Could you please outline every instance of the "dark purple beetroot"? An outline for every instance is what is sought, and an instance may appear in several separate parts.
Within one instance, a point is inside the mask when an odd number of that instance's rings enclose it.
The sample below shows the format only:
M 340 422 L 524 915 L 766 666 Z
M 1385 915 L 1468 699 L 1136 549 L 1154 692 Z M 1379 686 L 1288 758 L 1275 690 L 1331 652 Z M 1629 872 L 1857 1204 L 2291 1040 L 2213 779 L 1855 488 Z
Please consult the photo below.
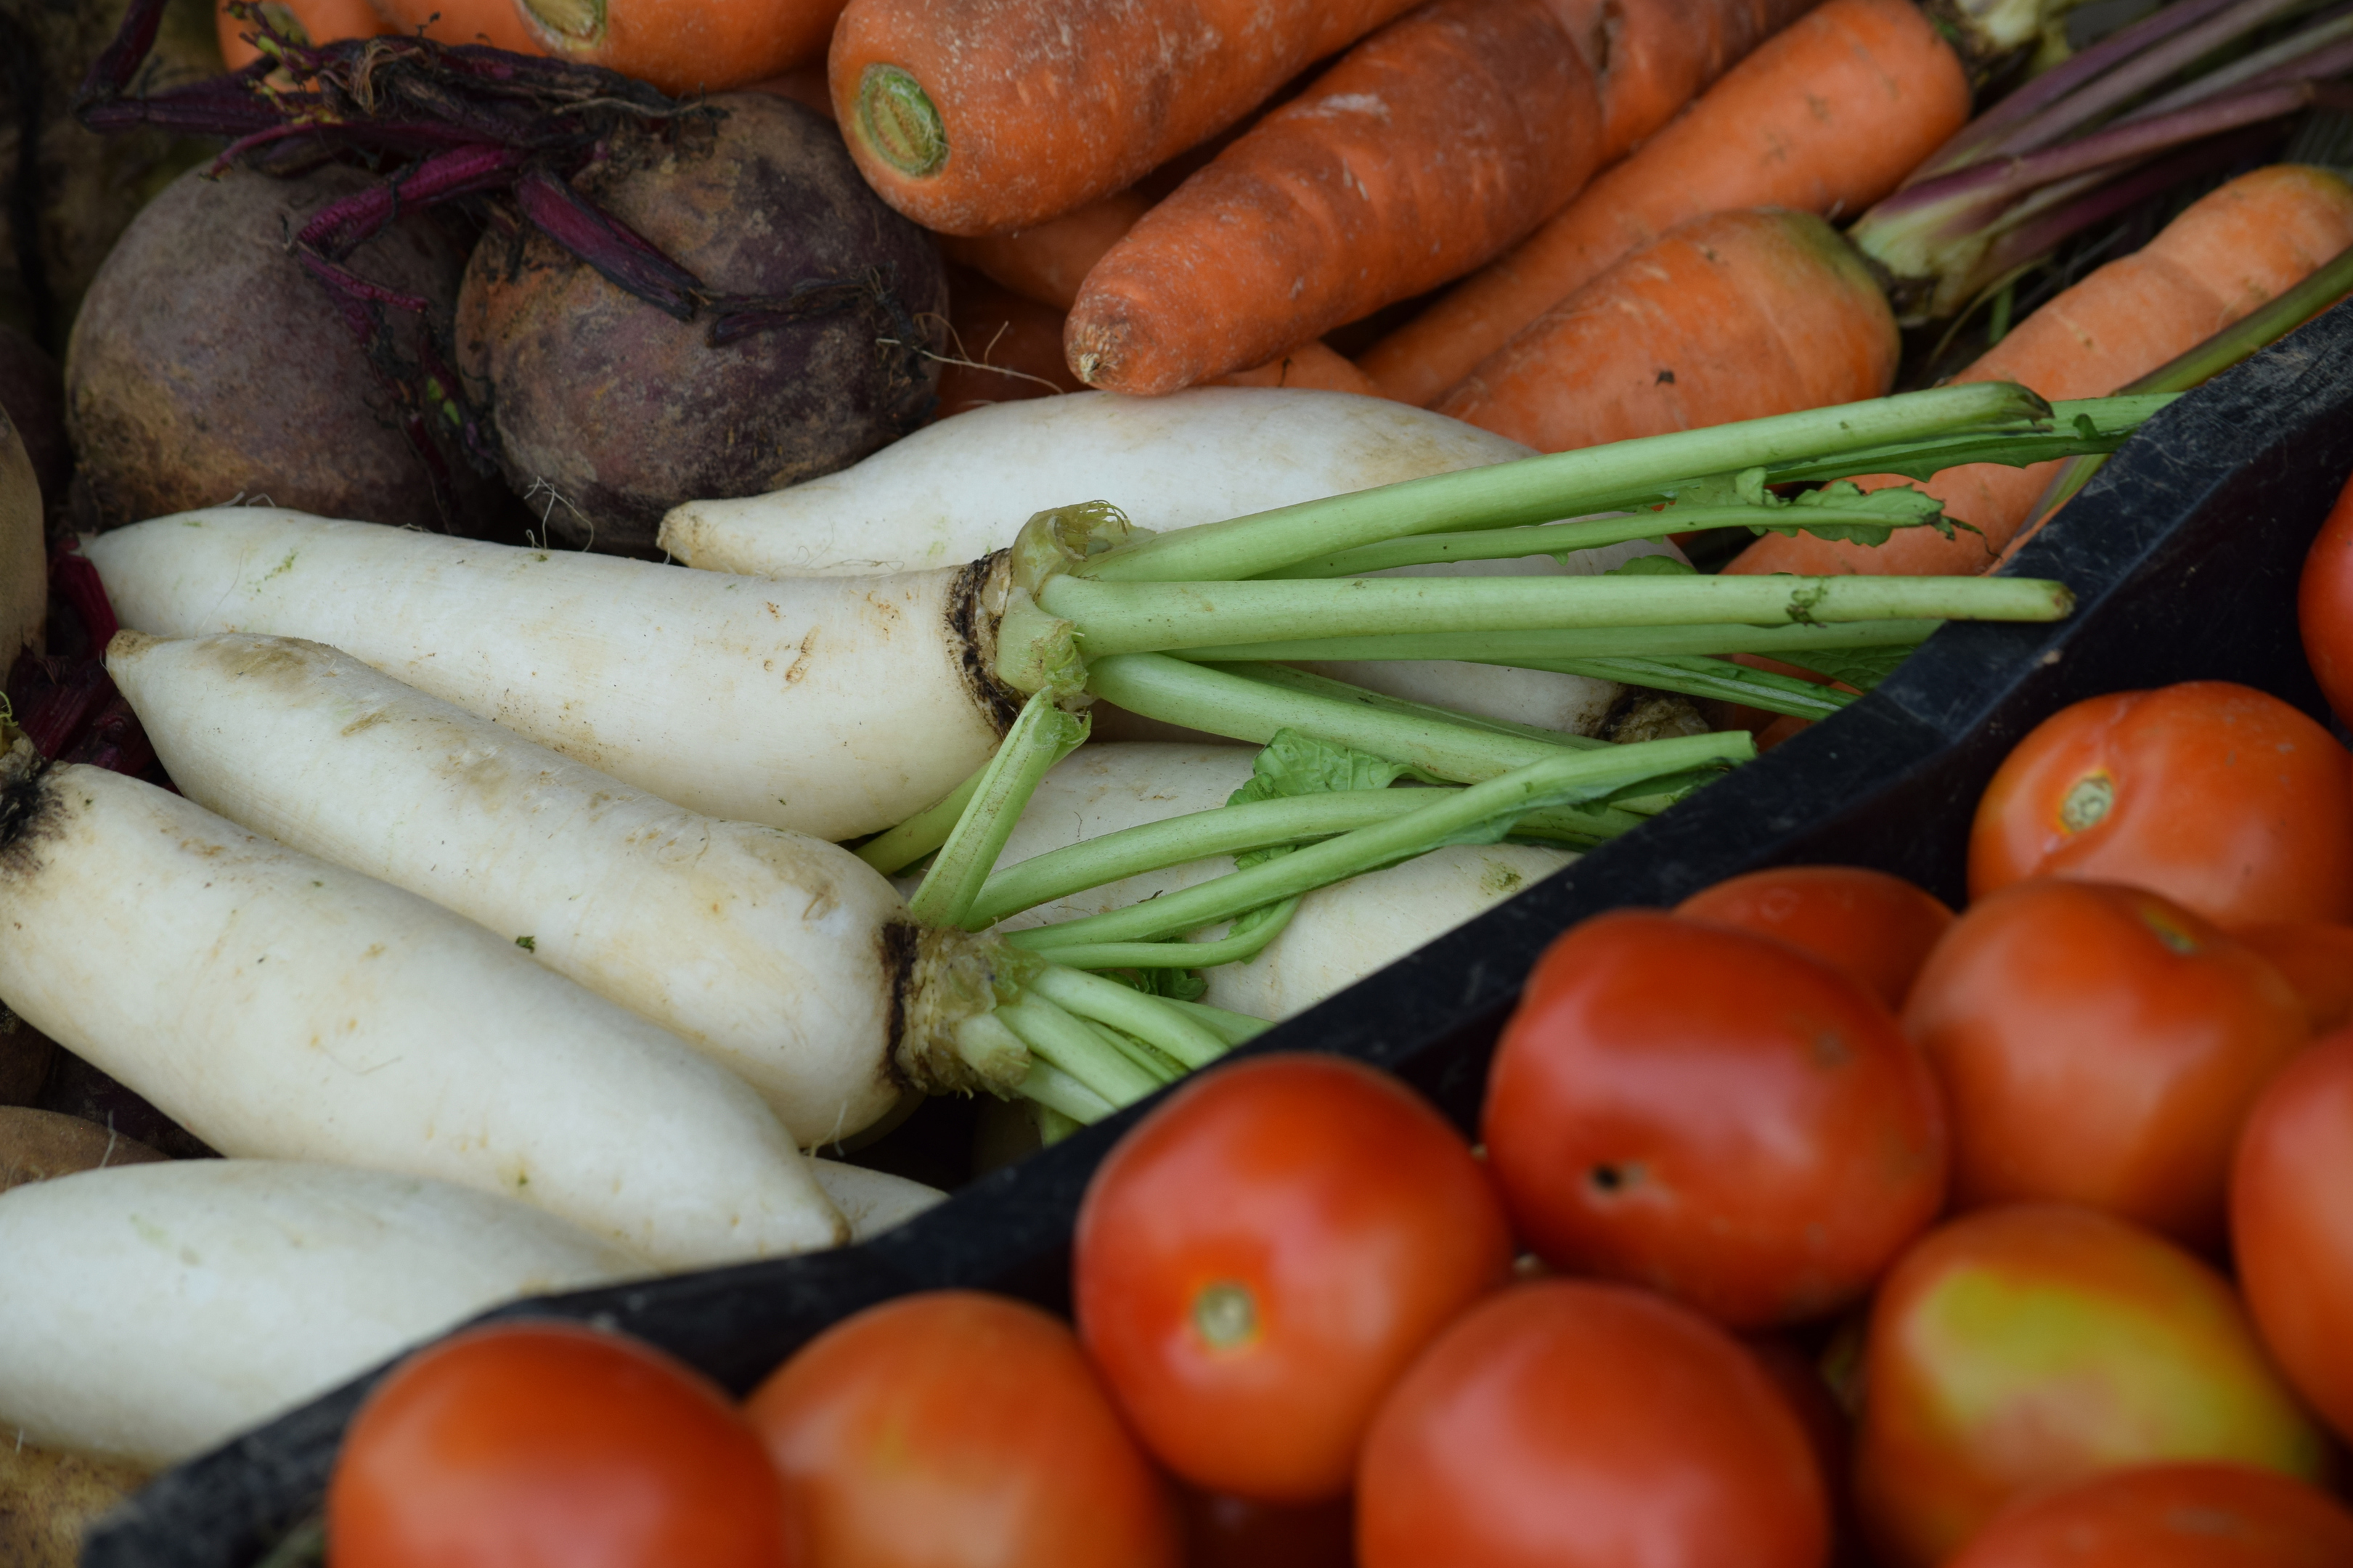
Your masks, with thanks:
M 286 251 L 288 237 L 322 205 L 372 184 L 361 171 L 332 165 L 286 181 L 236 169 L 213 181 L 195 172 L 179 178 L 138 216 L 93 282 L 72 332 L 67 362 L 68 423 L 79 464 L 75 508 L 82 523 L 105 528 L 245 497 L 317 513 L 437 531 L 471 531 L 471 517 L 444 518 L 427 466 L 395 421 L 388 397 L 328 295 Z M 374 284 L 427 300 L 443 322 L 453 309 L 465 257 L 431 216 L 410 215 L 355 250 L 349 267 Z M 459 510 L 470 514 L 492 503 L 497 485 L 457 468 Z M 395 346 L 414 353 L 420 326 L 413 317 L 392 311 Z
M 24 444 L 53 527 L 62 521 L 64 499 L 73 465 L 65 428 L 62 373 L 57 362 L 29 336 L 5 324 L 0 324 L 0 411 L 5 411 Z
M 663 512 L 687 500 L 757 494 L 839 469 L 916 426 L 930 410 L 939 369 L 910 339 L 936 331 L 946 305 L 943 267 L 927 236 L 879 200 L 859 176 L 835 128 L 800 105 L 761 93 L 712 99 L 726 113 L 713 130 L 690 130 L 582 174 L 575 186 L 719 292 L 781 299 L 805 284 L 850 282 L 828 297 L 844 307 L 760 328 L 714 347 L 709 311 L 684 322 L 623 292 L 541 234 L 486 236 L 468 269 L 459 311 L 458 348 L 474 395 L 489 404 L 510 483 L 558 538 L 607 549 L 649 550 Z

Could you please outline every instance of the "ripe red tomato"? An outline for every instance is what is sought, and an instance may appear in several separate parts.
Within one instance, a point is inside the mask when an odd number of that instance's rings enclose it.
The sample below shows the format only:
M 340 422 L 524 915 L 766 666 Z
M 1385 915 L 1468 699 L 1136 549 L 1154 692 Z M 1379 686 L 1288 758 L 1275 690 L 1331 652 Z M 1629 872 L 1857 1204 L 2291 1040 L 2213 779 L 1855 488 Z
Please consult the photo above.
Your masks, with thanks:
M 2256 952 L 2280 972 L 2301 999 L 2316 1036 L 2353 1023 L 2353 925 L 2307 922 L 2242 927 L 2232 932 L 2236 939 Z
M 1731 878 L 1693 895 L 1673 910 L 1677 915 L 1740 926 L 1790 942 L 1855 975 L 1893 1010 L 1899 1010 L 1922 963 L 1955 916 L 1939 899 L 1899 877 L 1867 868 L 1840 866 L 1799 866 L 1770 868 Z
M 2272 1081 L 2248 1120 L 2238 1150 L 2232 1184 L 2232 1231 L 2242 1289 L 2265 1341 L 2298 1390 L 2344 1437 L 2353 1438 L 2353 1028 L 2319 1041 Z
M 1471 1309 L 1434 1342 L 1384 1402 L 1366 1443 L 1356 1492 L 1360 1568 L 1616 1568 L 1638 1563 L 1648 1568 L 1822 1568 L 1830 1544 L 1826 1494 L 1805 1431 L 1756 1360 L 1720 1328 L 1662 1298 L 1624 1286 L 1555 1279 L 1517 1286 Z
M 2007 886 L 1969 908 L 1934 952 L 1915 984 L 1903 1022 L 1938 1071 L 1953 1120 L 1953 1194 L 1958 1206 L 2050 1198 L 2098 1207 L 2197 1244 L 2221 1238 L 2230 1160 L 2241 1123 L 2263 1085 L 2309 1038 L 2303 1006 L 2275 969 L 2201 920 L 2150 891 L 2086 882 L 2044 879 Z
M 2298 605 L 2300 632 L 2309 665 L 2338 719 L 2353 725 L 2353 481 L 2348 481 L 2323 524 L 2308 553 L 2300 577 Z
M 514 1322 L 470 1330 L 416 1352 L 376 1387 L 348 1429 L 329 1485 L 326 1519 L 332 1568 L 768 1568 L 792 1563 L 782 1489 L 752 1428 L 719 1390 L 682 1365 L 635 1341 L 562 1322 Z
M 1972 899 L 2030 877 L 2054 876 L 2150 888 L 2221 926 L 2297 921 L 2353 921 L 2353 760 L 2327 731 L 2300 711 L 2268 694 L 2229 682 L 2200 681 L 2092 699 L 2061 710 L 2035 729 L 2005 759 L 1980 800 L 1971 832 L 1968 879 Z
M 1923 1568 L 1944 1561 L 2005 1507 L 2031 1491 L 2125 1466 L 2192 1458 L 2232 1460 L 2311 1479 L 2326 1467 L 2325 1441 L 2272 1367 L 2230 1285 L 2209 1267 L 2156 1235 L 2087 1208 L 2034 1204 L 1982 1211 L 1930 1232 L 1885 1278 L 1874 1303 L 1864 1351 L 1854 1479 L 1857 1510 L 1883 1568 Z
M 1945 1119 L 1932 1076 L 1887 1009 L 1853 977 L 1788 944 L 1750 931 L 1651 911 L 1620 910 L 1585 921 L 1556 941 L 1536 966 L 1492 1065 L 1482 1125 L 1492 1167 L 1519 1233 L 1552 1265 L 1645 1283 L 1736 1326 L 1758 1325 L 1813 1317 L 1859 1295 L 1942 1205 L 1947 1159 Z
M 2154 1465 L 2113 1472 L 2026 1501 L 1980 1531 L 1947 1568 L 2341 1568 L 2353 1562 L 2353 1512 L 2315 1488 L 2264 1470 L 2231 1464 Z
M 1312 1502 L 1345 1491 L 1366 1423 L 1384 1391 L 1443 1323 L 1506 1278 L 1512 1247 L 1500 1201 L 1461 1135 L 1408 1088 L 1374 1069 L 1333 1057 L 1260 1058 L 1198 1075 L 1136 1126 L 1096 1172 L 1073 1235 L 1073 1297 L 1080 1332 L 1130 1422 L 1160 1461 L 1195 1485 L 1267 1501 Z
M 901 1298 L 857 1313 L 811 1341 L 761 1384 L 745 1406 L 781 1476 L 809 1568 L 1172 1568 L 1181 1558 L 1176 1517 L 1159 1480 L 1124 1427 L 1069 1328 L 1035 1307 L 976 1291 L 934 1291 Z

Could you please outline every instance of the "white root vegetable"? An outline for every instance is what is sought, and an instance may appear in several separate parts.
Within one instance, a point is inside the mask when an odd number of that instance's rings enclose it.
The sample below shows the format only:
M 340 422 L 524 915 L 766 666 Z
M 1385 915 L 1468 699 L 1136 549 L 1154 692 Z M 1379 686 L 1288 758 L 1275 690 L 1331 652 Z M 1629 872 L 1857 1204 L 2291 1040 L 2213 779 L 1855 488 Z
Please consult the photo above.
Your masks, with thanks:
M 257 837 L 164 790 L 86 765 L 42 766 L 21 743 L 0 771 L 0 1001 L 228 1155 L 322 1160 L 427 1176 L 521 1198 L 667 1266 L 688 1267 L 834 1246 L 847 1232 L 785 1131 L 750 1088 L 669 1034 L 540 966 L 512 942 L 416 896 Z
M 818 1182 L 850 1226 L 852 1242 L 864 1242 L 945 1201 L 949 1194 L 924 1184 L 881 1171 L 822 1158 L 813 1160 Z
M 15 426 L 4 410 L 0 410 L 0 681 L 5 679 L 22 650 L 41 647 L 47 597 L 42 497 L 32 462 Z
M 205 1159 L 89 1171 L 17 1188 L 0 1202 L 0 1429 L 19 1429 L 29 1442 L 161 1465 L 180 1462 L 293 1406 L 501 1301 L 648 1275 L 650 1264 L 554 1217 L 507 1199 L 414 1176 L 299 1162 Z
M 702 816 L 565 757 L 314 643 L 241 635 L 170 641 L 123 631 L 108 649 L 108 666 L 178 788 L 202 805 L 281 843 L 423 896 L 528 949 L 543 964 L 671 1031 L 750 1083 L 804 1147 L 856 1134 L 887 1112 L 905 1089 L 971 1087 L 949 1035 L 960 1018 L 992 1005 L 986 944 L 959 931 L 919 930 L 891 884 L 848 851 L 809 836 Z
M 987 673 L 1002 570 L 982 563 L 885 580 L 765 581 L 617 558 L 494 545 L 264 508 L 216 508 L 151 521 L 85 541 L 123 626 L 177 637 L 243 630 L 324 642 L 413 686 L 666 799 L 710 816 L 842 839 L 887 827 L 939 799 L 986 761 L 1019 706 Z
M 1426 943 L 1572 861 L 1575 856 L 1539 845 L 1452 846 L 1306 894 L 1286 929 L 1251 960 L 1207 968 L 1206 1004 L 1272 1020 L 1296 1014 Z M 1247 747 L 1113 742 L 1085 746 L 1047 773 L 997 861 L 999 868 L 1119 829 L 1218 807 L 1251 775 L 1255 751 Z M 996 929 L 1020 930 L 1093 914 L 1190 887 L 1234 869 L 1232 858 L 1220 856 L 1124 879 L 1014 914 Z
M 1008 545 L 1023 522 L 1039 509 L 1102 499 L 1121 506 L 1137 524 L 1165 531 L 1384 484 L 1530 456 L 1533 448 L 1440 415 L 1377 397 L 1302 389 L 1199 387 L 1149 400 L 1092 391 L 997 405 L 934 424 L 835 474 L 754 498 L 686 501 L 663 519 L 659 542 L 674 557 L 703 569 L 778 577 L 875 574 L 960 564 Z

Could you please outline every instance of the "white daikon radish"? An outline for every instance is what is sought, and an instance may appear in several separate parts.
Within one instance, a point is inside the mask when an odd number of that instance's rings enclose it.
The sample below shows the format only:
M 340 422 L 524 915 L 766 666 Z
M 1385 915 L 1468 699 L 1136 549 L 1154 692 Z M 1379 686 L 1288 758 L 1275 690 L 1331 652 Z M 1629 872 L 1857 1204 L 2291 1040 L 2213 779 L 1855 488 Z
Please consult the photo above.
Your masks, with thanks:
M 667 1266 L 689 1267 L 836 1245 L 847 1232 L 785 1130 L 748 1086 L 666 1032 L 542 967 L 512 942 L 411 894 L 261 839 L 155 786 L 83 765 L 44 766 L 20 743 L 0 767 L 0 997 L 39 1030 L 123 1082 L 224 1154 L 328 1161 L 432 1177 L 523 1199 Z
M 1094 391 L 997 405 L 930 426 L 841 471 L 759 497 L 683 502 L 664 518 L 659 542 L 674 557 L 703 569 L 771 576 L 862 574 L 956 565 L 1008 545 L 1030 514 L 1046 508 L 1103 499 L 1122 507 L 1136 524 L 1161 531 L 1416 478 L 1528 457 L 1534 449 L 1452 418 L 1382 398 L 1303 389 L 1196 387 L 1148 400 Z
M 818 1157 L 813 1163 L 818 1181 L 850 1226 L 852 1242 L 863 1242 L 946 1200 L 948 1194 L 924 1184 L 881 1171 Z
M 938 800 L 985 762 L 1019 706 L 988 674 L 995 616 L 981 601 L 1002 595 L 1001 574 L 985 563 L 879 580 L 767 581 L 609 557 L 492 545 L 266 508 L 217 508 L 161 518 L 85 541 L 123 626 L 170 637 L 245 630 L 323 641 L 409 684 L 679 805 L 723 819 L 762 823 L 835 840 L 882 829 Z
M 268 1420 L 498 1303 L 653 1273 L 648 1261 L 550 1215 L 505 1198 L 417 1177 L 303 1162 L 196 1159 L 82 1172 L 0 1194 L 0 1427 L 46 1446 L 162 1465 L 178 1462 Z
M 1287 927 L 1256 958 L 1202 970 L 1208 988 L 1201 1000 L 1214 1006 L 1272 1020 L 1296 1014 L 1442 934 L 1574 860 L 1574 855 L 1537 845 L 1451 846 L 1305 895 Z M 1247 747 L 1113 742 L 1085 746 L 1050 771 L 1014 829 L 997 864 L 1002 868 L 1067 845 L 1139 825 L 1219 806 L 1251 776 L 1256 752 Z M 1035 907 L 1005 920 L 995 930 L 1016 931 L 1090 915 L 1176 891 L 1235 869 L 1231 857 L 1219 856 L 1124 879 Z
M 824 840 L 761 826 L 712 820 L 629 786 L 311 642 L 240 635 L 170 641 L 123 631 L 108 648 L 108 666 L 178 788 L 201 805 L 285 845 L 417 893 L 526 948 L 544 965 L 671 1031 L 753 1085 L 804 1147 L 854 1135 L 881 1117 L 906 1089 L 972 1087 L 949 1036 L 957 1021 L 992 1004 L 988 943 L 958 931 L 918 929 L 895 889 L 855 856 Z

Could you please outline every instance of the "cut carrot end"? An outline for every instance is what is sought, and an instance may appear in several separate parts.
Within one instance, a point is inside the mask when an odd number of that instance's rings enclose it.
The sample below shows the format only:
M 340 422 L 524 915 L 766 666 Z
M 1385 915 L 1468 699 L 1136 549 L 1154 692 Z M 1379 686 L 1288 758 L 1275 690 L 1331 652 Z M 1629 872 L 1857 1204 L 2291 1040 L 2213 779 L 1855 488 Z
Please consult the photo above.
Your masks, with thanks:
M 547 32 L 567 41 L 594 44 L 602 38 L 606 26 L 606 0 L 522 0 L 525 8 L 535 22 Z
M 870 64 L 861 78 L 857 97 L 855 122 L 863 141 L 887 165 L 913 178 L 933 174 L 947 159 L 947 136 L 935 106 L 912 74 L 896 65 Z

